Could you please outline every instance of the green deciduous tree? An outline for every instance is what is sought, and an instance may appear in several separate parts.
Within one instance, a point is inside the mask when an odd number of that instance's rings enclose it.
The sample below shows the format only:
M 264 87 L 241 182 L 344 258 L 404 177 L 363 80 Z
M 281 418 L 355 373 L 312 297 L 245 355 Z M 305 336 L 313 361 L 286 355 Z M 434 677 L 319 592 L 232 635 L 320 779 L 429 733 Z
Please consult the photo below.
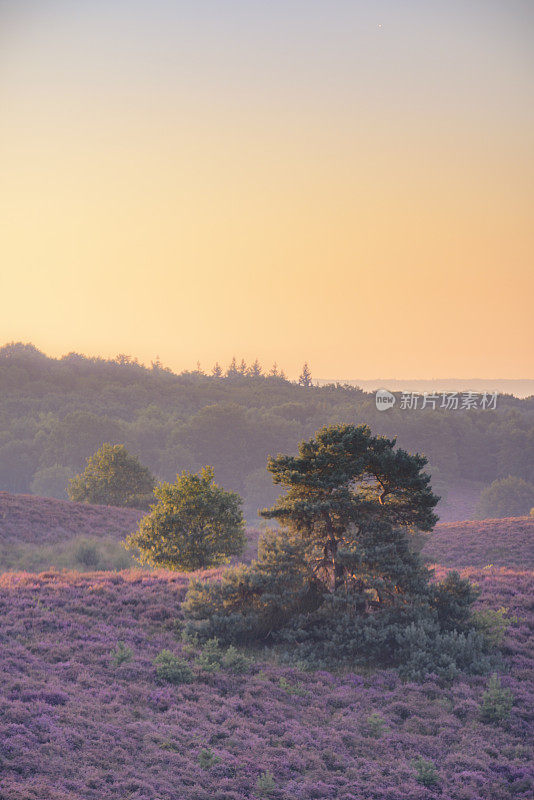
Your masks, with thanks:
M 138 551 L 138 560 L 142 563 L 173 569 L 187 571 L 213 566 L 227 562 L 230 556 L 241 554 L 245 543 L 244 523 L 241 509 L 242 499 L 235 493 L 226 491 L 214 483 L 214 470 L 206 466 L 199 474 L 183 471 L 173 484 L 163 482 L 157 485 L 154 492 L 157 500 L 149 514 L 142 519 L 136 532 L 126 539 L 126 548 Z
M 473 517 L 477 519 L 500 518 L 527 515 L 534 503 L 534 485 L 519 477 L 509 475 L 507 478 L 496 480 L 483 490 Z
M 84 472 L 71 479 L 67 489 L 70 500 L 81 502 L 138 508 L 147 508 L 154 498 L 154 478 L 148 469 L 142 465 L 136 457 L 129 454 L 124 446 L 104 443 L 94 455 L 87 459 L 87 465 Z

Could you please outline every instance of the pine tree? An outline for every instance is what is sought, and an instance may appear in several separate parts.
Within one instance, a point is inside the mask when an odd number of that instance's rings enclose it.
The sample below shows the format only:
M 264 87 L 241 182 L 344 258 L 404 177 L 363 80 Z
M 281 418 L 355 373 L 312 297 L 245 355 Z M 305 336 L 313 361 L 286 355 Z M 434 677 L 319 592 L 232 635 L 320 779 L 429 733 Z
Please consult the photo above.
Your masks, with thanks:
M 248 370 L 248 375 L 251 377 L 260 377 L 262 374 L 262 368 L 257 358 Z
M 312 377 L 311 372 L 308 366 L 307 362 L 305 362 L 303 368 L 302 372 L 298 380 L 298 384 L 306 388 L 312 386 Z
M 427 462 L 423 456 L 395 448 L 395 440 L 372 435 L 367 426 L 338 425 L 322 428 L 312 440 L 300 443 L 298 456 L 279 456 L 267 462 L 275 482 L 286 489 L 274 507 L 261 513 L 265 517 L 278 520 L 283 527 L 267 532 L 259 542 L 258 558 L 249 565 L 230 568 L 217 582 L 192 581 L 184 605 L 188 630 L 206 639 L 214 636 L 225 642 L 265 644 L 272 641 L 315 667 L 341 663 L 397 667 L 404 676 L 418 680 L 433 671 L 450 680 L 461 670 L 481 671 L 488 663 L 484 637 L 472 629 L 471 608 L 475 595 L 469 583 L 455 574 L 439 584 L 430 584 L 431 574 L 409 543 L 409 532 L 416 527 L 429 531 L 437 520 L 433 509 L 439 499 L 431 492 L 429 476 L 421 471 Z
M 223 372 L 221 367 L 218 362 L 216 362 L 212 369 L 212 375 L 217 378 L 223 377 L 222 376 Z
M 243 358 L 240 363 L 238 370 L 238 373 L 243 376 L 247 374 L 247 365 L 245 359 Z
M 407 529 L 416 527 L 429 531 L 438 519 L 432 511 L 438 500 L 431 492 L 428 476 L 421 472 L 427 459 L 395 448 L 395 439 L 373 436 L 367 426 L 340 425 L 321 428 L 314 439 L 299 444 L 299 456 L 278 456 L 267 461 L 275 483 L 287 489 L 272 508 L 261 512 L 262 517 L 279 521 L 283 527 L 267 534 L 260 544 L 258 558 L 250 567 L 228 572 L 217 587 L 196 587 L 187 607 L 196 619 L 216 615 L 207 626 L 217 624 L 218 636 L 226 628 L 225 614 L 243 613 L 246 618 L 236 624 L 234 616 L 229 624 L 240 626 L 244 636 L 254 636 L 283 624 L 299 613 L 320 608 L 329 595 L 338 599 L 334 601 L 361 613 L 397 604 L 427 591 L 429 574 L 409 544 Z
M 274 362 L 269 374 L 272 377 L 278 377 L 279 375 L 277 362 Z
M 235 355 L 232 359 L 231 363 L 228 368 L 226 373 L 226 377 L 235 377 L 238 373 L 237 363 L 236 360 Z
M 314 548 L 314 571 L 325 585 L 336 589 L 351 579 L 350 559 L 347 554 L 359 545 L 359 530 L 370 526 L 375 530 L 377 523 L 431 530 L 438 518 L 432 511 L 439 499 L 431 493 L 429 476 L 420 472 L 428 460 L 422 456 L 409 454 L 401 449 L 394 450 L 397 440 L 373 436 L 367 426 L 338 425 L 322 428 L 312 440 L 299 444 L 299 456 L 280 456 L 269 459 L 267 468 L 272 473 L 274 482 L 287 489 L 272 509 L 261 511 L 263 517 L 279 520 L 287 529 L 300 532 Z

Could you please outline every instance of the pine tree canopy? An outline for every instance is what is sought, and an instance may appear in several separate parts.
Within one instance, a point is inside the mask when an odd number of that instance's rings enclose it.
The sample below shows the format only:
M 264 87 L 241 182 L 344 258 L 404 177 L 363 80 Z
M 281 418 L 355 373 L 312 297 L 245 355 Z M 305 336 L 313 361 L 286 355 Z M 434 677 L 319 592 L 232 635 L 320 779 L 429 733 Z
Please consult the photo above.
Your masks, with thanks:
M 318 574 L 333 569 L 334 588 L 339 588 L 347 576 L 348 565 L 344 549 L 361 548 L 364 530 L 387 526 L 430 531 L 437 520 L 433 510 L 439 499 L 432 493 L 429 476 L 421 471 L 427 462 L 426 457 L 395 448 L 396 440 L 372 435 L 368 426 L 336 425 L 319 429 L 315 438 L 300 444 L 298 457 L 282 455 L 269 459 L 267 467 L 276 482 L 287 489 L 272 508 L 261 511 L 263 517 L 275 519 L 294 532 L 298 531 L 317 552 L 314 557 Z

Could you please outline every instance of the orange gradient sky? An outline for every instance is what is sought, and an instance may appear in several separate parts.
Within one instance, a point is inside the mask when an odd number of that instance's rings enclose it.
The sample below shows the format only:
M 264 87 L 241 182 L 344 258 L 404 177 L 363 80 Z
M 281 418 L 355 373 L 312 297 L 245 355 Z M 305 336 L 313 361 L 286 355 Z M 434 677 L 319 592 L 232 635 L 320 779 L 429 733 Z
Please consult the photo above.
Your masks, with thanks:
M 113 2 L 5 2 L 0 4 L 0 344 L 12 340 L 31 341 L 51 356 L 73 351 L 112 357 L 121 351 L 147 362 L 156 357 L 175 370 L 228 363 L 234 355 L 270 366 L 275 359 L 293 377 L 307 359 L 315 377 L 341 378 L 408 377 L 533 377 L 534 200 L 533 7 L 519 0 L 473 2 L 265 0 Z

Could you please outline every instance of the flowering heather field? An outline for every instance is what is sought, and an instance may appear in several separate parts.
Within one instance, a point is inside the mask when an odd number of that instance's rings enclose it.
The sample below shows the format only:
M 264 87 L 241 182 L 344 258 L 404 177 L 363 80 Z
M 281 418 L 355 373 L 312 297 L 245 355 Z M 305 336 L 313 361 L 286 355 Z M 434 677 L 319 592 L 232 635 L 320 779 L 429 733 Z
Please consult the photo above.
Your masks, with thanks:
M 468 566 L 484 567 L 490 565 L 516 567 L 520 569 L 534 569 L 534 518 L 530 517 L 511 518 L 455 523 L 439 523 L 423 549 L 423 555 L 435 563 L 457 568 Z
M 534 573 L 493 567 L 485 570 L 469 569 L 464 573 L 481 585 L 480 606 L 505 607 L 518 618 L 508 631 L 502 681 L 516 699 L 509 719 L 500 724 L 487 724 L 480 719 L 480 704 L 487 677 L 471 677 L 446 687 L 430 676 L 424 684 L 403 684 L 392 671 L 379 671 L 372 675 L 308 673 L 256 662 L 246 674 L 206 673 L 193 665 L 194 682 L 180 686 L 158 685 L 152 660 L 164 647 L 179 655 L 183 648 L 172 629 L 187 583 L 186 576 L 163 572 L 3 574 L 0 578 L 0 800 L 239 800 L 267 796 L 284 800 L 329 800 L 508 800 L 532 797 L 531 754 L 527 748 L 532 722 L 533 664 L 531 618 Z M 418 781 L 415 761 L 419 756 L 435 764 L 439 784 L 427 787 Z M 121 640 L 132 652 L 132 661 L 117 666 L 111 654 Z
M 16 495 L 0 491 L 0 543 L 15 542 L 19 543 L 52 544 L 80 536 L 109 536 L 121 539 L 129 532 L 134 530 L 144 512 L 133 509 L 129 509 L 70 502 L 48 498 L 40 498 L 29 495 Z
M 144 512 L 131 509 L 86 504 L 29 495 L 18 495 L 0 491 L 0 542 L 32 543 L 41 545 L 58 543 L 80 536 L 98 537 L 105 536 L 121 539 L 128 533 L 135 529 Z M 472 489 L 464 489 L 456 487 L 449 492 L 446 505 L 441 504 L 439 508 L 440 517 L 446 523 L 469 518 L 480 492 Z

